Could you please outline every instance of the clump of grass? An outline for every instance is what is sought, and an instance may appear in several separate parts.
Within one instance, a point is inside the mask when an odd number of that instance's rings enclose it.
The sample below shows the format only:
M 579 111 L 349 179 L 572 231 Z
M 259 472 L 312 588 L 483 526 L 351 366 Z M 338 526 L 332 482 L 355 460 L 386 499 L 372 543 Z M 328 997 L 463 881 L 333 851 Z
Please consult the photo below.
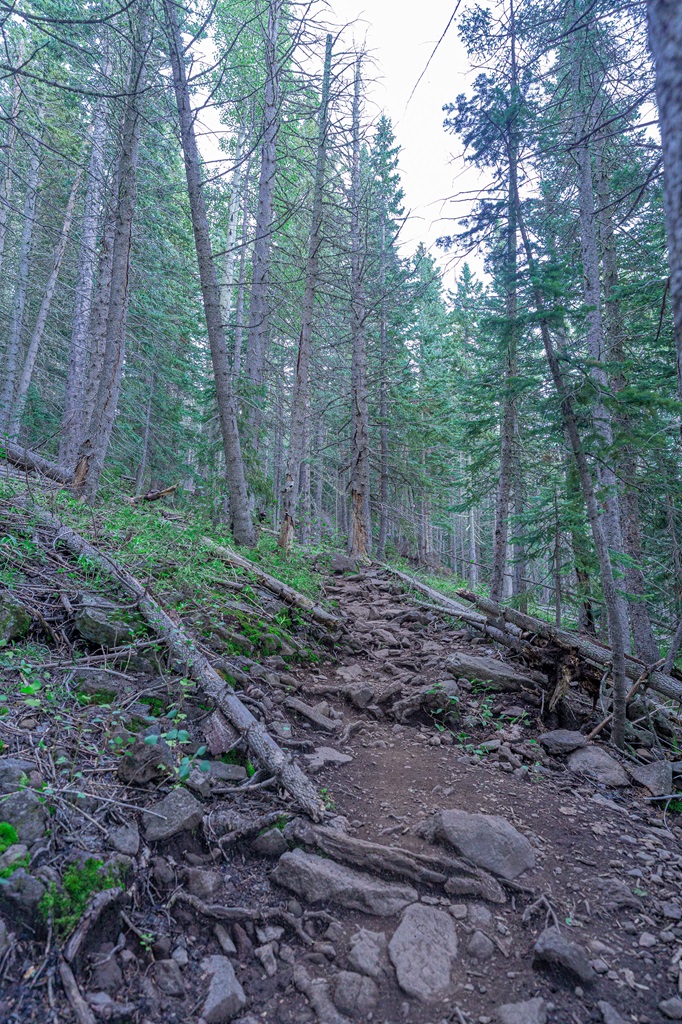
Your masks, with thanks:
M 10 847 L 18 843 L 18 835 L 16 829 L 8 822 L 2 821 L 0 824 L 0 856 Z
M 122 886 L 118 872 L 112 869 L 107 871 L 103 870 L 103 862 L 93 858 L 88 858 L 82 867 L 74 864 L 67 868 L 63 875 L 61 890 L 53 882 L 42 898 L 38 908 L 41 915 L 45 921 L 51 918 L 53 930 L 57 938 L 65 938 L 75 928 L 82 916 L 92 895 L 103 890 Z

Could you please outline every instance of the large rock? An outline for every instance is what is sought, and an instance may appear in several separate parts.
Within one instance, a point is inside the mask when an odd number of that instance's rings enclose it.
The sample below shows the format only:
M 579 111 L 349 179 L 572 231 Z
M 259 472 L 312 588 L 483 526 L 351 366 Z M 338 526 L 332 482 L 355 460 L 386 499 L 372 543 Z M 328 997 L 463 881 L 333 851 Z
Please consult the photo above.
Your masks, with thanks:
M 557 927 L 550 927 L 541 934 L 534 948 L 534 953 L 536 961 L 549 967 L 569 975 L 583 983 L 590 983 L 596 979 L 596 975 L 584 950 L 576 943 L 567 941 Z
M 182 831 L 189 831 L 197 827 L 201 822 L 203 815 L 203 807 L 185 788 L 181 787 L 172 791 L 163 799 L 144 812 L 143 817 L 143 823 L 146 839 L 151 842 L 165 840 Z
M 144 622 L 140 616 L 118 606 L 100 595 L 84 592 L 79 595 L 79 606 L 75 619 L 75 626 L 79 634 L 90 643 L 107 648 L 115 647 L 130 642 L 138 631 L 144 629 Z
M 273 881 L 311 903 L 324 902 L 335 902 L 346 908 L 378 916 L 391 916 L 400 912 L 405 906 L 418 898 L 416 891 L 410 886 L 385 882 L 372 876 L 338 864 L 331 860 L 297 849 L 283 854 L 271 875 Z
M 662 1014 L 669 1020 L 682 1020 L 682 999 L 678 995 L 673 997 L 659 1002 L 658 1007 Z
M 0 890 L 0 898 L 10 900 L 19 912 L 26 915 L 34 915 L 41 900 L 45 893 L 46 888 L 42 881 L 29 873 L 25 868 L 17 868 L 3 884 Z
M 626 1024 L 625 1020 L 617 1010 L 607 1001 L 598 1001 L 597 1006 L 601 1013 L 603 1021 L 603 1024 Z
M 568 754 L 587 745 L 587 740 L 585 736 L 579 732 L 565 729 L 560 729 L 547 732 L 538 737 L 539 742 L 550 755 L 560 756 Z
M 413 904 L 406 911 L 389 944 L 389 956 L 395 968 L 399 985 L 409 995 L 425 1001 L 436 1001 L 448 996 L 451 984 L 451 971 L 457 957 L 458 947 L 455 925 L 451 915 L 444 911 L 422 904 Z
M 375 979 L 380 979 L 386 975 L 390 969 L 388 958 L 388 946 L 386 935 L 382 932 L 377 932 L 365 929 L 361 929 L 350 938 L 350 951 L 348 955 L 348 960 L 351 966 L 357 971 Z
M 527 1001 L 505 1004 L 499 1007 L 496 1012 L 498 1021 L 502 1024 L 545 1024 L 547 1017 L 546 1002 L 539 997 Z
M 0 918 L 0 957 L 4 956 L 10 945 L 10 936 L 6 924 L 2 918 Z
M 167 776 L 173 764 L 173 759 L 171 750 L 167 743 L 158 735 L 147 737 L 156 741 L 148 744 L 143 736 L 137 736 L 132 744 L 121 756 L 117 768 L 117 776 L 124 784 L 137 786 L 144 785 Z
M 7 794 L 15 792 L 27 784 L 29 773 L 36 768 L 35 763 L 26 759 L 17 757 L 3 757 L 0 761 L 0 794 Z M 0 820 L 4 820 L 2 808 L 0 805 Z
M 468 812 L 457 808 L 438 812 L 420 826 L 420 832 L 432 841 L 441 840 L 453 846 L 459 854 L 474 864 L 506 880 L 512 880 L 535 866 L 535 853 L 528 839 L 502 817 Z
M 517 692 L 528 686 L 534 687 L 533 679 L 526 674 L 494 658 L 475 656 L 462 652 L 457 652 L 450 655 L 445 661 L 445 666 L 455 677 L 478 681 L 485 684 L 487 689 L 498 692 Z
M 136 856 L 139 851 L 140 841 L 139 831 L 135 823 L 114 827 L 109 830 L 108 842 L 111 847 L 118 852 L 128 856 Z
M 210 977 L 209 989 L 200 1016 L 209 1024 L 222 1024 L 235 1018 L 246 1005 L 246 997 L 242 987 L 236 975 L 231 962 L 227 957 L 219 955 L 212 955 L 205 958 L 201 963 L 201 967 Z
M 0 804 L 0 818 L 14 826 L 20 841 L 29 845 L 43 837 L 46 829 L 47 819 L 47 812 L 45 806 L 31 789 L 24 789 L 6 796 Z
M 673 779 L 672 763 L 662 760 L 643 765 L 638 765 L 627 770 L 634 781 L 648 789 L 652 795 L 657 797 L 666 796 L 672 793 Z
M 575 751 L 569 755 L 568 762 L 569 768 L 576 773 L 584 775 L 596 782 L 611 787 L 622 787 L 630 785 L 627 774 L 621 764 L 599 746 L 589 744 L 583 748 Z
M 379 996 L 379 990 L 374 981 L 370 978 L 358 973 L 346 971 L 341 971 L 334 980 L 332 999 L 337 1009 L 356 1019 L 366 1020 L 368 1015 L 375 1009 Z
M 172 959 L 164 959 L 157 961 L 154 965 L 154 979 L 159 989 L 167 995 L 178 997 L 184 996 L 186 991 L 184 982 L 180 968 L 176 961 Z
M 0 589 L 0 641 L 8 642 L 23 637 L 28 633 L 31 623 L 31 617 L 25 606 L 9 591 L 5 589 Z

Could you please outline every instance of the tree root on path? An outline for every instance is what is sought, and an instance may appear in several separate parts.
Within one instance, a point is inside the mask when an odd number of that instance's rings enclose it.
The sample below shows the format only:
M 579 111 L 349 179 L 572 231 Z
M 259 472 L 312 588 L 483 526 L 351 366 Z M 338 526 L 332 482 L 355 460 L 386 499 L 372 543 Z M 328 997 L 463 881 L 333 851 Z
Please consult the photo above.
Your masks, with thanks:
M 329 995 L 329 983 L 322 978 L 312 978 L 304 966 L 298 964 L 294 967 L 293 978 L 296 988 L 305 995 L 316 1014 L 321 1024 L 351 1024 L 350 1019 L 336 1010 Z

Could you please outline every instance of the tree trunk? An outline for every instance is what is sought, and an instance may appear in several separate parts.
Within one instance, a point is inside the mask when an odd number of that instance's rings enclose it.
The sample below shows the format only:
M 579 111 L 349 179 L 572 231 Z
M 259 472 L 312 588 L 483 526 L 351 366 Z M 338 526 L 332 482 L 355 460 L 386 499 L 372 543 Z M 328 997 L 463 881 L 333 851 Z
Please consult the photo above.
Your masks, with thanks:
M 67 467 L 74 467 L 84 424 L 85 407 L 84 392 L 88 351 L 88 339 L 91 322 L 93 287 L 96 261 L 97 234 L 104 184 L 104 148 L 106 133 L 106 105 L 104 100 L 98 100 L 94 111 L 87 186 L 84 207 L 78 264 L 66 386 L 61 428 L 59 463 Z
M 233 361 L 233 374 L 234 388 L 238 390 L 241 371 L 244 325 L 244 310 L 246 285 L 247 246 L 246 241 L 248 232 L 249 210 L 249 184 L 251 164 L 251 155 L 247 164 L 244 179 L 241 215 L 241 245 L 235 316 L 234 352 Z
M 136 494 L 142 493 L 147 466 L 151 422 L 155 379 L 155 373 L 153 369 L 149 379 L 148 399 L 145 416 L 145 420 L 142 443 L 142 449 L 140 462 L 136 476 L 135 489 Z
M 353 109 L 352 139 L 351 222 L 351 322 L 352 344 L 351 388 L 352 404 L 351 492 L 351 509 L 348 542 L 348 555 L 363 558 L 371 554 L 370 475 L 369 446 L 369 420 L 367 382 L 367 361 L 365 327 L 365 302 L 362 272 L 361 246 L 362 242 L 360 217 L 361 209 L 360 131 L 361 58 L 356 61 Z
M 332 35 L 327 35 L 322 89 L 319 116 L 317 154 L 313 192 L 312 219 L 307 253 L 301 327 L 300 331 L 291 415 L 289 447 L 282 498 L 283 515 L 279 539 L 279 546 L 288 551 L 292 542 L 298 501 L 298 487 L 300 468 L 305 456 L 305 445 L 310 415 L 310 364 L 315 302 L 319 276 L 319 253 L 322 242 L 323 196 L 326 162 L 329 96 L 332 52 Z
M 232 176 L 225 244 L 225 252 L 220 293 L 223 329 L 227 332 L 231 319 L 234 288 L 234 271 L 236 259 L 238 226 L 241 195 L 241 185 L 243 173 L 243 163 L 242 159 L 246 130 L 243 123 L 239 129 L 235 153 L 235 164 Z
M 267 29 L 265 37 L 265 84 L 261 162 L 252 269 L 252 281 L 245 367 L 247 382 L 247 418 L 249 441 L 255 451 L 258 446 L 258 438 L 262 416 L 262 396 L 265 357 L 269 333 L 269 287 L 274 206 L 274 190 L 277 166 L 276 146 L 279 127 L 279 84 L 280 76 L 277 46 L 283 0 L 269 0 Z
M 649 42 L 655 65 L 656 96 L 663 156 L 664 174 L 665 221 L 670 271 L 670 293 L 676 341 L 678 396 L 682 402 L 682 5 L 676 0 L 647 0 Z
M 387 379 L 388 349 L 386 277 L 386 234 L 385 211 L 382 211 L 381 238 L 381 264 L 380 268 L 381 280 L 380 319 L 380 394 L 379 398 L 380 438 L 380 510 L 379 531 L 376 556 L 379 561 L 384 561 L 388 529 L 389 499 L 389 446 L 388 423 L 388 383 Z
M 237 419 L 229 356 L 220 305 L 220 290 L 212 252 L 208 220 L 183 53 L 183 47 L 174 0 L 163 0 L 168 31 L 173 78 L 181 135 L 195 244 L 208 334 L 214 371 L 218 406 L 222 433 L 234 536 L 237 543 L 252 546 L 256 538 L 249 508 Z
M 71 227 L 76 199 L 82 175 L 81 169 L 76 174 L 68 200 L 62 229 L 53 256 L 52 267 L 46 283 L 42 301 L 25 357 L 24 364 L 18 383 L 10 418 L 9 431 L 10 437 L 15 438 L 18 434 L 26 398 L 32 377 L 38 352 L 41 344 L 57 281 L 66 248 Z
M 5 149 L 6 157 L 4 178 L 0 187 L 0 269 L 2 266 L 11 207 L 10 200 L 14 167 L 14 151 L 17 135 L 17 120 L 19 115 L 22 90 L 22 78 L 19 74 L 15 76 L 12 93 L 12 100 L 8 134 Z M 18 64 L 23 59 L 24 45 L 23 39 L 20 39 L 18 50 Z

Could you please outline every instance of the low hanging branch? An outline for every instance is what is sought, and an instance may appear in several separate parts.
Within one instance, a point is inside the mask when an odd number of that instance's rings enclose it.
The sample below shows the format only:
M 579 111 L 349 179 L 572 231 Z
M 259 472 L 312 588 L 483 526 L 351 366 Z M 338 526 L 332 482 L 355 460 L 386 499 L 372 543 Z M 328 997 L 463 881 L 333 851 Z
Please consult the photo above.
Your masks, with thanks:
M 55 533 L 55 542 L 60 541 L 75 555 L 84 556 L 97 565 L 137 600 L 140 612 L 149 626 L 166 645 L 173 656 L 186 665 L 188 674 L 194 678 L 245 740 L 254 759 L 275 776 L 303 810 L 316 822 L 324 818 L 324 807 L 312 783 L 292 760 L 289 754 L 283 751 L 215 670 L 206 657 L 194 645 L 181 626 L 177 625 L 147 591 L 145 587 L 122 566 L 109 556 L 102 553 L 85 539 L 54 516 L 23 499 L 17 502 L 35 517 L 42 527 Z

